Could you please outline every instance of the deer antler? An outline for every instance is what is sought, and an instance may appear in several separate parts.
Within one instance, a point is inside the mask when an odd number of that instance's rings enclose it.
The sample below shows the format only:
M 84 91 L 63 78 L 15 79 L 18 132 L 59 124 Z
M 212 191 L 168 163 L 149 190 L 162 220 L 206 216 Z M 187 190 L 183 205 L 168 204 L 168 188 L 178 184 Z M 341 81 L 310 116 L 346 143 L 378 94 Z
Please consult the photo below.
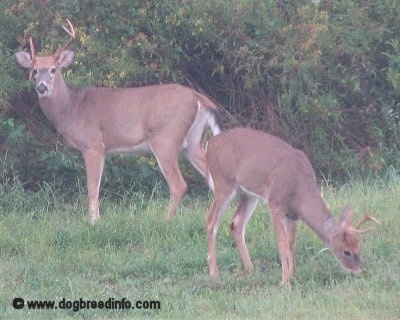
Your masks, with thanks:
M 35 51 L 33 42 L 33 38 L 31 36 L 29 40 L 30 42 L 31 57 L 32 61 L 34 61 L 36 56 L 35 55 Z
M 34 62 L 36 58 L 35 53 L 34 45 L 33 43 L 33 39 L 34 38 L 30 37 L 29 42 L 30 42 L 31 58 L 33 62 Z M 33 76 L 32 68 L 29 75 L 29 80 L 32 80 Z
M 380 224 L 380 221 L 373 217 L 368 215 L 365 215 L 361 220 L 353 229 L 356 232 L 361 234 L 362 233 L 370 232 L 371 231 L 375 229 L 373 227 L 365 229 L 360 229 L 361 225 L 366 222 L 368 221 L 372 221 L 377 224 Z
M 72 24 L 69 19 L 66 19 L 69 25 L 69 30 L 67 27 L 63 26 L 64 31 L 70 36 L 70 38 L 68 42 L 63 46 L 59 48 L 53 56 L 54 60 L 57 60 L 62 52 L 68 48 L 75 40 L 76 36 L 74 28 Z
M 380 221 L 373 217 L 369 215 L 365 215 L 361 221 L 357 224 L 356 229 L 359 229 L 361 225 L 367 221 L 372 221 L 376 223 L 376 224 L 380 224 Z

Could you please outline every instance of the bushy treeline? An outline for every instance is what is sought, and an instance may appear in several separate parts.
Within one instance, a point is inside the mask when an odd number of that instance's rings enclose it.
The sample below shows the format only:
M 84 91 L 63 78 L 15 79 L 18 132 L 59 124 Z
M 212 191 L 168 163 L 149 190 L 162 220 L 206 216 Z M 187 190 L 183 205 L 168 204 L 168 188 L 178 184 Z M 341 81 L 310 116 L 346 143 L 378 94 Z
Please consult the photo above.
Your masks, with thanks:
M 5 0 L 0 3 L 0 107 L 0 147 L 3 181 L 16 176 L 29 187 L 58 178 L 61 184 L 76 183 L 76 173 L 83 174 L 82 164 L 75 153 L 65 152 L 62 144 L 55 143 L 57 136 L 39 110 L 36 96 L 27 78 L 27 72 L 15 64 L 13 53 L 20 48 L 28 49 L 28 38 L 33 35 L 38 52 L 51 53 L 67 38 L 61 27 L 68 17 L 77 28 L 76 55 L 75 63 L 65 74 L 68 83 L 81 86 L 93 85 L 122 87 L 172 82 L 179 82 L 205 93 L 225 109 L 227 127 L 241 125 L 250 126 L 274 133 L 307 153 L 320 176 L 337 180 L 352 176 L 382 175 L 399 165 L 400 61 L 400 7 L 396 0 L 287 1 L 283 0 L 172 0 L 168 1 L 104 0 L 77 1 L 73 0 Z M 118 168 L 132 166 L 116 157 L 106 175 L 106 183 L 132 184 L 132 176 L 125 180 L 127 167 L 122 173 Z M 160 178 L 159 172 L 149 169 L 143 162 L 135 162 L 136 172 L 140 171 L 139 188 L 150 178 Z

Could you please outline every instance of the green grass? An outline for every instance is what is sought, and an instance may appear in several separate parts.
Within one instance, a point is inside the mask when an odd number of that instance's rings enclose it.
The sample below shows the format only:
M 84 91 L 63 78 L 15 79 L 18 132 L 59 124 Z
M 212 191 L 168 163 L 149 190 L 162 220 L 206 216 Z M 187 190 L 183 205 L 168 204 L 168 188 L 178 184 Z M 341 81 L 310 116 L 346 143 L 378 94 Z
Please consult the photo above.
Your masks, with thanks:
M 279 287 L 280 269 L 278 252 L 268 215 L 264 207 L 260 204 L 247 229 L 247 243 L 257 270 L 251 274 L 244 273 L 236 250 L 230 237 L 228 224 L 232 211 L 227 214 L 219 230 L 217 250 L 220 279 L 217 284 L 209 283 L 206 257 L 207 249 L 204 222 L 210 200 L 186 197 L 176 218 L 171 223 L 164 220 L 164 210 L 168 201 L 160 196 L 149 200 L 140 196 L 117 203 L 104 199 L 102 204 L 103 220 L 92 226 L 88 221 L 85 197 L 67 203 L 58 200 L 49 186 L 36 194 L 25 194 L 18 187 L 0 188 L 0 315 L 7 319 L 106 319 L 110 318 L 201 319 L 400 319 L 400 313 L 400 177 L 391 180 L 365 183 L 354 182 L 335 190 L 330 188 L 324 190 L 325 197 L 336 217 L 344 205 L 351 204 L 357 212 L 356 220 L 366 211 L 378 218 L 382 224 L 373 232 L 362 236 L 363 255 L 366 271 L 357 277 L 345 273 L 328 250 L 324 250 L 324 245 L 303 223 L 299 224 L 296 250 L 298 267 L 291 289 Z M 133 302 L 137 300 L 156 300 L 161 302 L 161 310 L 82 310 L 75 312 L 71 310 L 17 310 L 12 307 L 12 302 L 17 296 L 29 300 L 101 300 L 126 298 Z

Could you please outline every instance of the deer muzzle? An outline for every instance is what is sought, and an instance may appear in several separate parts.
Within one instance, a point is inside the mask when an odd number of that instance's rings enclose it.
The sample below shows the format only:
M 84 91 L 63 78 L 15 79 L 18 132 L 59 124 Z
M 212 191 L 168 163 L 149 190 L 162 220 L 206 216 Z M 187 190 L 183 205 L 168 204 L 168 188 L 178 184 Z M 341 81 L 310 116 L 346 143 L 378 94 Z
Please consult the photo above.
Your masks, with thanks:
M 37 91 L 39 95 L 45 95 L 47 93 L 48 89 L 47 85 L 42 82 L 36 87 L 36 91 Z

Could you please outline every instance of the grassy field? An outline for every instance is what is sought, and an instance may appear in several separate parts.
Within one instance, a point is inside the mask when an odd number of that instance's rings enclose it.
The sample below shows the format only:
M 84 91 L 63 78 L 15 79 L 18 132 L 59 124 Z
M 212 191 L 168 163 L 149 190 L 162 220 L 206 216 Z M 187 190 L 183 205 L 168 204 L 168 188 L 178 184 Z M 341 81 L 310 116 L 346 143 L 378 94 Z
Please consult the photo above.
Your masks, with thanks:
M 356 276 L 345 273 L 321 241 L 303 224 L 299 223 L 297 243 L 298 270 L 292 281 L 292 289 L 280 288 L 280 268 L 278 252 L 269 218 L 264 207 L 260 204 L 247 229 L 247 243 L 257 271 L 245 275 L 229 232 L 228 220 L 232 214 L 227 214 L 219 231 L 217 251 L 221 276 L 218 284 L 209 283 L 206 257 L 207 249 L 204 222 L 210 199 L 197 199 L 186 197 L 176 218 L 171 222 L 164 221 L 164 212 L 167 202 L 165 198 L 154 196 L 151 200 L 139 196 L 116 203 L 105 198 L 102 203 L 103 220 L 94 226 L 88 224 L 85 197 L 66 203 L 57 199 L 48 187 L 35 194 L 25 194 L 17 188 L 0 188 L 0 317 L 7 319 L 125 319 L 140 318 L 175 319 L 400 319 L 400 178 L 394 177 L 385 182 L 351 183 L 338 189 L 326 188 L 323 193 L 336 217 L 344 205 L 351 204 L 357 212 L 356 221 L 367 211 L 383 223 L 374 231 L 362 236 L 363 255 L 366 271 Z M 84 309 L 74 312 L 72 301 L 85 300 L 111 302 L 127 298 L 133 305 L 137 302 L 159 301 L 161 309 Z M 40 310 L 14 309 L 13 301 L 18 305 L 19 300 L 14 298 L 21 298 L 27 301 L 44 300 L 63 302 L 67 309 Z

